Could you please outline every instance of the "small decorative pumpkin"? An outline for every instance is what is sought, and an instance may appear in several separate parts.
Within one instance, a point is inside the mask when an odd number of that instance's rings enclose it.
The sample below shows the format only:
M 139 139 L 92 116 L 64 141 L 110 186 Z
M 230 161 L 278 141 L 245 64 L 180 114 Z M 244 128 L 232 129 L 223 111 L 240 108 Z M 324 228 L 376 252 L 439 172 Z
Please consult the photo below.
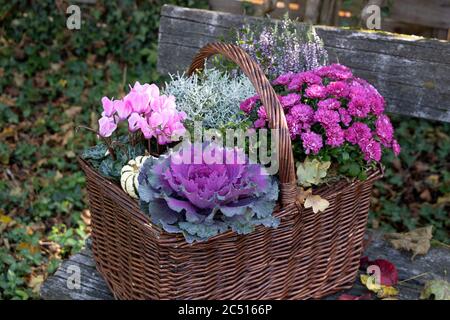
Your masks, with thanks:
M 151 156 L 139 156 L 134 159 L 130 160 L 127 165 L 124 166 L 121 171 L 121 186 L 124 191 L 132 197 L 137 199 L 139 198 L 138 193 L 138 185 L 139 187 L 138 180 L 139 170 L 143 163 Z

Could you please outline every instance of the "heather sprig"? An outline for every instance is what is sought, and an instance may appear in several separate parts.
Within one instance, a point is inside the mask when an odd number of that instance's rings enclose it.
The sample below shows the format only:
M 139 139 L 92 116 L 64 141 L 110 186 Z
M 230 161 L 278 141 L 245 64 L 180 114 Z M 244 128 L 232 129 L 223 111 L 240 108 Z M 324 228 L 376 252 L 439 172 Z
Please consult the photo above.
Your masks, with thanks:
M 281 74 L 285 74 L 289 72 L 296 73 L 313 69 L 327 64 L 328 59 L 328 55 L 321 40 L 316 33 L 313 26 L 308 26 L 306 31 L 294 21 L 286 17 L 282 21 L 269 24 L 263 24 L 259 26 L 251 25 L 244 25 L 237 33 L 237 44 L 247 51 L 254 60 L 260 65 L 267 76 L 272 79 Z

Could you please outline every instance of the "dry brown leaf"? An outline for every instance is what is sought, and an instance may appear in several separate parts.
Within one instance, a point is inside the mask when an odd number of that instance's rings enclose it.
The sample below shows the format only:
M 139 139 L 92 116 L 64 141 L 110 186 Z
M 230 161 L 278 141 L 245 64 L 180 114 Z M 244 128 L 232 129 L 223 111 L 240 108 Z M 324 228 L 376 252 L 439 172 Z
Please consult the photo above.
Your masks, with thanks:
M 432 197 L 430 192 L 429 189 L 426 189 L 422 191 L 419 196 L 420 198 L 421 199 L 427 202 L 431 202 L 432 201 Z
M 297 194 L 296 203 L 298 205 L 303 205 L 306 199 L 309 195 L 312 195 L 312 189 L 310 188 L 305 190 L 303 187 L 300 187 L 298 190 Z
M 15 106 L 16 101 L 17 100 L 6 95 L 0 95 L 0 103 L 2 103 L 10 107 Z
M 329 202 L 318 195 L 314 195 L 310 194 L 312 195 L 308 195 L 305 201 L 304 206 L 306 208 L 310 208 L 312 207 L 314 213 L 322 212 L 326 210 L 329 206 Z
M 439 183 L 440 178 L 439 175 L 433 174 L 434 175 L 429 175 L 426 179 L 426 181 L 432 185 L 433 186 L 437 186 Z
M 0 223 L 3 224 L 7 225 L 8 224 L 14 220 L 10 217 L 6 215 L 2 214 L 0 214 Z
M 0 139 L 4 139 L 8 137 L 13 136 L 15 135 L 16 131 L 14 126 L 10 126 L 5 128 L 0 132 Z
M 385 237 L 392 245 L 394 248 L 403 250 L 412 251 L 413 253 L 412 260 L 417 254 L 426 255 L 430 248 L 430 241 L 432 238 L 432 226 L 425 227 L 416 229 L 409 232 L 401 233 L 394 233 L 386 234 Z
M 448 193 L 441 197 L 438 197 L 437 202 L 437 204 L 441 205 L 444 204 L 450 203 L 450 193 Z
M 28 285 L 32 290 L 34 293 L 38 293 L 40 290 L 40 288 L 44 280 L 44 279 L 43 275 L 38 275 L 36 276 L 31 276 L 30 281 L 29 279 Z
M 64 112 L 68 117 L 73 119 L 74 117 L 82 111 L 82 107 L 80 106 L 73 106 L 64 111 Z
M 37 247 L 29 243 L 24 242 L 20 242 L 16 247 L 17 250 L 28 250 L 31 254 L 35 254 L 35 253 L 39 252 L 39 247 Z
M 84 209 L 82 212 L 81 217 L 84 223 L 88 226 L 90 226 L 91 222 L 91 214 L 89 209 Z

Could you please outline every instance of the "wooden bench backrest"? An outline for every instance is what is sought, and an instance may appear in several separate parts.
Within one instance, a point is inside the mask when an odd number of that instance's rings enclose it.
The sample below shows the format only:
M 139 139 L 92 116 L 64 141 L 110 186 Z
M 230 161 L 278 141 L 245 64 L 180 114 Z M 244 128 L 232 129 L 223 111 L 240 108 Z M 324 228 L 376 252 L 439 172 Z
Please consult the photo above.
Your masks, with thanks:
M 373 31 L 360 31 L 322 26 L 317 26 L 317 32 L 323 40 L 332 62 L 338 62 L 350 67 L 356 75 L 367 80 L 375 86 L 386 99 L 388 111 L 404 115 L 436 120 L 450 122 L 450 42 L 404 35 L 390 34 Z M 218 12 L 165 5 L 162 9 L 159 33 L 158 71 L 164 74 L 186 70 L 196 52 L 205 44 L 228 38 L 231 34 L 231 28 L 254 22 L 257 18 Z

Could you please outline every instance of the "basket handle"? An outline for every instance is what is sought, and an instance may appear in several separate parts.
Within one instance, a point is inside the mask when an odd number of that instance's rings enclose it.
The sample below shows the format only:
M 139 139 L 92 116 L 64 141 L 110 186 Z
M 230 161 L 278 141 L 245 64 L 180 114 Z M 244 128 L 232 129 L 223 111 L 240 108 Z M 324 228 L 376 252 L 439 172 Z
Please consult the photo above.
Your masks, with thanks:
M 279 129 L 279 152 L 278 156 L 279 166 L 279 176 L 282 189 L 287 187 L 291 189 L 295 188 L 296 180 L 294 161 L 289 131 L 283 109 L 273 88 L 263 72 L 256 62 L 241 48 L 235 45 L 222 43 L 210 43 L 199 50 L 194 58 L 188 71 L 189 76 L 193 74 L 196 70 L 203 70 L 206 59 L 216 54 L 220 54 L 237 64 L 252 83 L 263 104 L 267 114 L 270 128 L 275 129 Z M 282 195 L 282 203 L 289 202 L 293 202 L 292 195 L 286 195 L 289 201 L 283 201 Z

